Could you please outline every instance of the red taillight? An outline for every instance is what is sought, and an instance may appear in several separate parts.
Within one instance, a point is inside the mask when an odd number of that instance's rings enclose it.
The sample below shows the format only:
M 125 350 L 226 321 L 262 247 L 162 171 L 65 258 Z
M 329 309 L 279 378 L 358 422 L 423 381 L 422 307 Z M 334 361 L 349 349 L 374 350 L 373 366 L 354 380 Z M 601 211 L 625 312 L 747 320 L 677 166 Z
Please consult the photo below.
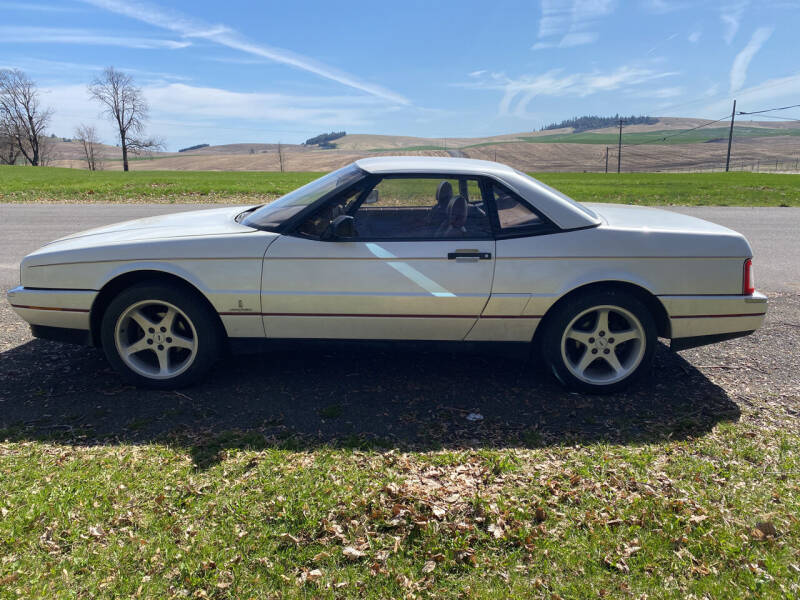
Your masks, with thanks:
M 748 259 L 744 262 L 743 275 L 743 295 L 751 295 L 755 292 L 753 272 L 752 259 Z

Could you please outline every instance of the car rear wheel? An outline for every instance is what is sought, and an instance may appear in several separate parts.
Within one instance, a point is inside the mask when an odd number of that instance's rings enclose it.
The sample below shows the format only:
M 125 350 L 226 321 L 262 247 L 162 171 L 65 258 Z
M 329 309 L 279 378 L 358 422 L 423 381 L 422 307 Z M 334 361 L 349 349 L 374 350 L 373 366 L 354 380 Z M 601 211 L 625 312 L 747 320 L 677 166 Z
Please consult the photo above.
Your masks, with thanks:
M 591 393 L 610 393 L 627 386 L 649 368 L 657 338 L 656 327 L 652 316 L 642 302 L 630 295 L 614 291 L 591 293 L 567 302 L 558 307 L 547 323 L 543 344 L 544 359 L 557 378 L 568 388 Z
M 138 386 L 165 389 L 182 387 L 195 382 L 205 374 L 219 356 L 222 335 L 214 314 L 194 293 L 179 287 L 153 283 L 143 283 L 134 286 L 120 293 L 109 305 L 102 319 L 101 334 L 104 351 L 110 363 L 125 379 Z

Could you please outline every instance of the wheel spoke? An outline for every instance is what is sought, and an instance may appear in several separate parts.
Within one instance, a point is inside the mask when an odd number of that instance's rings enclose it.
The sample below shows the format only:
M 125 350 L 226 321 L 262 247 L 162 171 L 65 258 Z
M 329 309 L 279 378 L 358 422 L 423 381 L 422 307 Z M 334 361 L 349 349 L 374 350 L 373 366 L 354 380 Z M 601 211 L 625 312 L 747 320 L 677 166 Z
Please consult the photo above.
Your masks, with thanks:
M 602 331 L 608 334 L 609 328 L 608 323 L 609 313 L 609 309 L 599 309 L 598 312 L 596 327 L 596 332 Z
M 592 362 L 596 359 L 596 355 L 592 354 L 590 350 L 587 348 L 575 368 L 579 373 L 583 374 Z
M 580 343 L 585 346 L 589 346 L 589 338 L 593 336 L 592 333 L 579 330 L 573 328 L 567 333 L 567 337 Z
M 129 315 L 143 330 L 143 331 L 147 332 L 149 328 L 154 328 L 158 326 L 156 322 L 152 320 L 140 310 L 136 310 Z
M 610 334 L 614 339 L 615 344 L 620 344 L 634 339 L 638 339 L 639 335 L 637 331 L 633 329 L 618 332 L 614 332 Z
M 193 350 L 195 345 L 194 340 L 177 334 L 172 334 L 172 342 L 171 344 L 173 347 L 182 348 L 189 350 Z
M 172 307 L 168 307 L 167 311 L 163 317 L 158 324 L 160 328 L 161 327 L 165 328 L 166 332 L 171 332 L 177 312 Z
M 169 359 L 167 351 L 155 352 L 158 358 L 159 368 L 159 375 L 166 375 L 169 371 Z
M 608 364 L 612 368 L 616 375 L 621 374 L 624 370 L 618 358 L 612 350 L 609 354 L 603 354 L 602 357 Z
M 127 356 L 130 356 L 134 354 L 148 349 L 152 349 L 151 345 L 147 343 L 147 336 L 144 336 L 139 340 L 135 342 L 124 348 L 124 351 Z

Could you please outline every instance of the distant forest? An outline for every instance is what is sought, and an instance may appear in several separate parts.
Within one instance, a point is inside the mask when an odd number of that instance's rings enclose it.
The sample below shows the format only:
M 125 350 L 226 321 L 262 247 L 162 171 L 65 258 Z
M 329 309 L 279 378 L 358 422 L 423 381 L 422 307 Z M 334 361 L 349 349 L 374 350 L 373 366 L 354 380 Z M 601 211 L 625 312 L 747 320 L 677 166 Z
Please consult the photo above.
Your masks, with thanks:
M 321 134 L 308 139 L 304 143 L 304 145 L 318 145 L 322 148 L 335 148 L 337 145 L 330 143 L 346 135 L 346 131 L 341 131 L 339 132 L 333 132 Z
M 635 116 L 621 117 L 618 114 L 612 117 L 603 117 L 592 115 L 571 118 L 557 123 L 553 123 L 542 128 L 541 130 L 549 130 L 565 128 L 574 128 L 575 133 L 618 125 L 620 117 L 626 125 L 641 124 L 654 124 L 658 122 L 658 119 L 647 116 Z
M 200 144 L 184 148 L 178 150 L 178 152 L 184 152 L 201 149 L 209 146 L 209 144 L 205 143 L 207 144 Z

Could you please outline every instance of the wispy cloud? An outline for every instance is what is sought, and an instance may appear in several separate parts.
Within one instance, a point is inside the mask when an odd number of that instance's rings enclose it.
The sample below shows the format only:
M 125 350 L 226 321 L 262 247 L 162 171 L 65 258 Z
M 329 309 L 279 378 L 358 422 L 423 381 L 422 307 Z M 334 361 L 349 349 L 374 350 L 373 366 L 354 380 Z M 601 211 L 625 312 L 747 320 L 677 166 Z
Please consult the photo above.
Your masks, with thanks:
M 41 4 L 30 2 L 6 2 L 0 1 L 0 10 L 28 11 L 39 12 L 52 12 L 56 13 L 75 12 L 81 12 L 82 8 L 77 6 L 60 4 Z
M 67 75 L 74 77 L 77 72 L 83 76 L 90 74 L 94 75 L 103 70 L 107 65 L 91 63 L 81 63 L 34 58 L 10 58 L 9 62 L 13 63 L 13 68 L 18 68 L 36 75 L 43 74 L 50 76 L 63 76 Z M 190 81 L 191 77 L 165 72 L 140 69 L 123 65 L 118 66 L 124 72 L 140 77 L 146 81 Z
M 741 89 L 745 82 L 748 68 L 750 63 L 755 55 L 769 38 L 773 32 L 773 27 L 761 27 L 754 32 L 750 40 L 743 50 L 738 53 L 734 60 L 730 74 L 730 92 L 734 93 Z
M 401 95 L 378 85 L 362 81 L 353 75 L 341 71 L 310 58 L 285 49 L 269 46 L 251 41 L 227 26 L 209 24 L 175 12 L 166 10 L 150 3 L 125 0 L 83 0 L 90 4 L 109 11 L 129 17 L 178 34 L 186 38 L 201 38 L 244 53 L 295 67 L 394 103 L 406 105 L 411 102 Z
M 616 4 L 615 0 L 542 0 L 542 4 L 537 41 L 531 48 L 535 50 L 555 47 L 568 48 L 593 43 L 599 39 L 599 33 L 594 29 L 599 19 L 612 13 Z
M 745 9 L 749 3 L 749 0 L 739 0 L 729 4 L 723 5 L 720 10 L 720 18 L 724 26 L 723 38 L 728 45 L 730 45 L 738 32 L 743 14 Z
M 322 96 L 293 95 L 278 93 L 246 93 L 214 87 L 162 82 L 142 85 L 142 89 L 150 107 L 151 120 L 148 129 L 167 140 L 172 148 L 201 138 L 209 143 L 233 138 L 239 141 L 265 141 L 282 139 L 278 132 L 297 138 L 301 132 L 312 130 L 329 130 L 339 127 L 350 129 L 367 127 L 386 120 L 388 115 L 405 108 L 368 95 Z M 104 139 L 114 140 L 114 130 L 105 119 L 99 118 L 99 107 L 88 99 L 85 85 L 81 84 L 41 85 L 43 102 L 56 109 L 57 126 L 62 135 L 67 135 L 80 123 L 96 124 Z
M 690 43 L 694 44 L 698 43 L 702 36 L 702 31 L 699 30 L 691 32 L 688 36 L 687 39 Z
M 18 26 L 0 26 L 0 41 L 8 43 L 53 43 L 110 46 L 117 46 L 140 49 L 180 49 L 191 45 L 191 41 L 183 40 L 178 41 L 173 40 L 126 36 L 122 35 L 110 35 L 96 31 L 81 29 Z
M 461 87 L 498 90 L 504 93 L 498 107 L 499 116 L 513 116 L 523 118 L 532 118 L 536 115 L 529 113 L 528 108 L 532 100 L 537 97 L 574 97 L 581 98 L 599 93 L 627 89 L 633 91 L 638 85 L 678 74 L 677 72 L 658 72 L 651 69 L 631 66 L 622 66 L 612 71 L 606 72 L 596 71 L 585 73 L 563 74 L 563 70 L 553 70 L 537 75 L 525 75 L 515 78 L 509 77 L 503 73 L 493 73 L 479 80 L 458 84 Z M 656 92 L 652 97 L 659 97 Z
M 800 72 L 791 75 L 767 80 L 754 86 L 738 90 L 736 94 L 737 100 L 737 108 L 746 111 L 752 111 L 766 108 L 775 103 L 792 103 L 800 94 Z M 693 112 L 700 115 L 712 117 L 717 117 L 726 113 L 730 113 L 730 99 L 726 97 L 719 100 L 714 101 Z

